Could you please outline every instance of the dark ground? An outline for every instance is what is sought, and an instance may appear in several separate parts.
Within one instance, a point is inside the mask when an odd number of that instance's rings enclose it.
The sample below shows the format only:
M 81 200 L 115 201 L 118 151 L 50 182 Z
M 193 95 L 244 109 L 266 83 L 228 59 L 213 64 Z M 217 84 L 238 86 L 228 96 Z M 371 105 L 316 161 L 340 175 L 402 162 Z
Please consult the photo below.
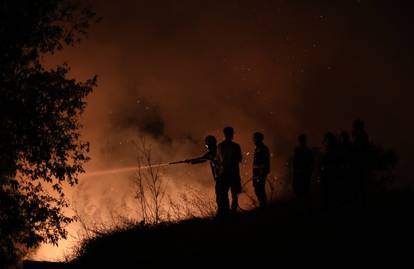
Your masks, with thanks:
M 124 231 L 115 232 L 95 239 L 86 244 L 83 255 L 71 264 L 39 263 L 27 262 L 25 268 L 136 268 L 167 267 L 215 268 L 225 266 L 229 268 L 276 268 L 282 265 L 322 266 L 335 268 L 345 266 L 389 266 L 393 268 L 400 265 L 408 268 L 414 264 L 413 258 L 414 220 L 413 215 L 414 195 L 400 192 L 371 196 L 367 208 L 361 212 L 347 209 L 323 210 L 314 200 L 312 206 L 306 209 L 297 202 L 276 203 L 265 210 L 258 210 L 244 213 L 235 218 L 221 223 L 210 219 L 194 219 L 175 224 L 148 227 L 136 226 Z

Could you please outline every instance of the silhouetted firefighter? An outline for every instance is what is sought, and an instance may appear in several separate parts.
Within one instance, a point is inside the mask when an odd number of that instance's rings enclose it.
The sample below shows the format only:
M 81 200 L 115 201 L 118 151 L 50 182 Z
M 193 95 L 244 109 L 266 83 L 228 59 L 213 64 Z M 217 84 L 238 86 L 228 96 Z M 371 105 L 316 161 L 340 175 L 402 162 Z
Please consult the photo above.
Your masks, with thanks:
M 337 183 L 339 175 L 339 161 L 338 142 L 336 136 L 331 132 L 327 132 L 324 137 L 323 144 L 324 142 L 324 154 L 322 159 L 320 180 L 321 180 L 322 195 L 326 206 L 332 206 L 335 200 L 336 196 Z
M 255 149 L 253 161 L 253 184 L 256 195 L 259 201 L 261 207 L 265 206 L 267 202 L 265 187 L 266 183 L 266 178 L 270 171 L 270 153 L 268 148 L 263 142 L 264 136 L 261 132 L 256 132 L 253 136 L 253 140 L 255 144 Z
M 210 135 L 205 138 L 205 145 L 207 149 L 207 152 L 202 156 L 201 157 L 188 160 L 185 160 L 185 162 L 193 164 L 203 163 L 207 161 L 209 161 L 212 173 L 214 180 L 217 180 L 219 176 L 220 170 L 220 166 L 217 157 L 217 141 L 215 137 Z
M 314 164 L 314 159 L 312 151 L 307 145 L 307 138 L 305 134 L 300 134 L 298 138 L 299 145 L 295 149 L 293 160 L 293 188 L 295 195 L 302 198 L 308 196 L 310 191 L 310 187 Z
M 339 150 L 339 175 L 337 187 L 338 187 L 338 192 L 339 198 L 341 202 L 349 202 L 350 195 L 352 192 L 352 187 L 351 183 L 352 179 L 352 143 L 350 135 L 347 131 L 342 131 L 340 135 L 340 142 L 338 150 Z
M 203 162 L 209 161 L 213 177 L 215 181 L 216 187 L 216 199 L 218 210 L 217 216 L 221 213 L 221 207 L 222 207 L 221 203 L 220 194 L 217 190 L 221 188 L 217 186 L 222 185 L 220 178 L 221 170 L 222 172 L 221 166 L 217 157 L 217 141 L 215 137 L 210 135 L 205 138 L 205 145 L 207 149 L 207 152 L 202 156 L 198 158 L 183 161 L 189 163 L 194 164 L 205 163 Z
M 370 147 L 369 138 L 365 130 L 365 125 L 364 121 L 360 120 L 355 120 L 353 124 L 352 137 L 353 138 L 352 145 L 352 186 L 354 202 L 355 202 L 360 206 L 364 206 L 366 201 L 366 187 L 368 174 L 370 169 L 369 165 L 369 153 Z
M 232 213 L 236 213 L 238 208 L 238 194 L 241 193 L 241 182 L 239 164 L 242 160 L 242 155 L 240 145 L 232 141 L 233 140 L 234 132 L 233 128 L 228 126 L 224 128 L 223 133 L 224 131 L 225 140 L 218 145 L 218 159 L 222 167 L 222 172 L 216 186 L 216 191 L 218 207 L 218 216 L 226 216 L 229 212 L 229 203 L 228 192 L 231 190 L 232 201 L 231 206 Z

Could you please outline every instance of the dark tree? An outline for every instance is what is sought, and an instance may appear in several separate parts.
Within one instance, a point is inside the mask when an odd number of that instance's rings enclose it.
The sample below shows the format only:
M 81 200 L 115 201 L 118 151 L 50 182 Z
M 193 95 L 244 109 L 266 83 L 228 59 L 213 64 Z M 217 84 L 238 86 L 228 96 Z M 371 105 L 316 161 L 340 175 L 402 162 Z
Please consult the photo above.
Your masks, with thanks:
M 67 205 L 62 187 L 64 183 L 72 186 L 77 183 L 77 178 L 80 173 L 84 172 L 82 166 L 87 159 L 88 143 L 80 140 L 80 127 L 79 118 L 86 105 L 85 98 L 96 84 L 96 76 L 82 83 L 68 78 L 69 66 L 64 64 L 52 69 L 45 69 L 41 56 L 53 53 L 69 45 L 73 45 L 86 35 L 89 23 L 97 20 L 95 13 L 89 8 L 79 2 L 60 0 L 0 0 L 0 264 L 1 268 L 13 262 L 28 249 L 34 247 L 43 242 L 57 244 L 58 240 L 66 236 L 65 225 L 74 220 L 63 213 Z

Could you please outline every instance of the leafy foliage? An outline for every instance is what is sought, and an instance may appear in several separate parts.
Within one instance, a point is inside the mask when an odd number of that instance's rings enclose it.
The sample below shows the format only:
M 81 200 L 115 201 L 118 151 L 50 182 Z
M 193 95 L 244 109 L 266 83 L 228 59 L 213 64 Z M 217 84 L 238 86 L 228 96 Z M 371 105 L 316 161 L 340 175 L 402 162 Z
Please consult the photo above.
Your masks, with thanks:
M 90 22 L 98 19 L 90 7 L 83 6 L 80 1 L 48 0 L 37 1 L 25 0 L 1 0 L 0 5 L 0 225 L 0 266 L 12 262 L 21 254 L 24 249 L 31 248 L 42 242 L 57 244 L 58 240 L 66 236 L 65 225 L 74 219 L 64 215 L 64 209 L 67 205 L 62 187 L 65 182 L 72 186 L 77 183 L 77 176 L 83 172 L 82 164 L 87 161 L 88 143 L 81 141 L 79 117 L 86 106 L 85 98 L 96 84 L 96 76 L 82 83 L 68 78 L 69 66 L 64 64 L 50 70 L 46 69 L 42 62 L 42 55 L 53 53 L 77 42 L 86 34 Z

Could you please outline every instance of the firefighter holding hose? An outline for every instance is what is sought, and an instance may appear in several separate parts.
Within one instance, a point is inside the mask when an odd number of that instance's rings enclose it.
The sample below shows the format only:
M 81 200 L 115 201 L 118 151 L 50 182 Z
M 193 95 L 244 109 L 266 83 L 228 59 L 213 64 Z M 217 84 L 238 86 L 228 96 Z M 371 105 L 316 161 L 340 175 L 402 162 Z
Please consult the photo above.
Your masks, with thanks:
M 187 160 L 183 161 L 187 163 L 196 164 L 203 163 L 209 161 L 213 177 L 215 181 L 217 181 L 219 177 L 221 168 L 217 157 L 217 141 L 215 137 L 210 135 L 205 138 L 205 144 L 207 152 L 202 156 L 201 157 Z
M 205 140 L 205 144 L 207 151 L 203 156 L 193 159 L 183 161 L 187 163 L 196 164 L 203 163 L 209 161 L 213 177 L 215 181 L 215 189 L 217 208 L 217 217 L 220 218 L 225 217 L 228 213 L 229 207 L 228 200 L 224 199 L 223 197 L 227 196 L 227 192 L 225 190 L 223 182 L 224 181 L 222 177 L 223 173 L 223 166 L 219 160 L 217 146 L 217 141 L 214 136 L 208 135 Z

